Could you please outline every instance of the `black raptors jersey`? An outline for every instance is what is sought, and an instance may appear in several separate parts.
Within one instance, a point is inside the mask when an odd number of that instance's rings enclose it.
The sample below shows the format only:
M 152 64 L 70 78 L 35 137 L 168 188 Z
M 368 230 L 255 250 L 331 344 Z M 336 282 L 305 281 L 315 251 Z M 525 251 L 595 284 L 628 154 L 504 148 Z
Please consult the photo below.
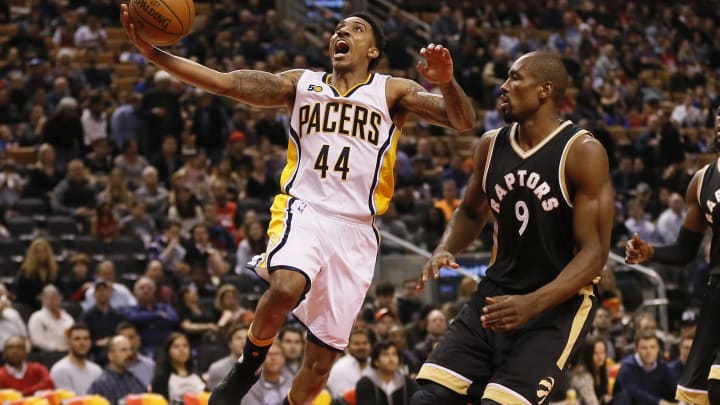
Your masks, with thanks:
M 487 271 L 487 278 L 501 286 L 516 293 L 528 293 L 553 280 L 574 256 L 573 212 L 572 199 L 565 183 L 565 158 L 573 142 L 588 132 L 566 120 L 542 142 L 530 150 L 524 152 L 517 143 L 518 125 L 514 123 L 499 129 L 495 134 L 489 150 L 483 180 L 483 186 L 495 220 L 493 261 Z
M 720 228 L 717 227 L 720 223 L 720 208 L 716 206 L 720 205 L 720 168 L 718 165 L 718 159 L 703 168 L 698 183 L 698 202 L 707 222 L 712 227 L 712 236 L 710 258 L 710 274 L 720 274 Z

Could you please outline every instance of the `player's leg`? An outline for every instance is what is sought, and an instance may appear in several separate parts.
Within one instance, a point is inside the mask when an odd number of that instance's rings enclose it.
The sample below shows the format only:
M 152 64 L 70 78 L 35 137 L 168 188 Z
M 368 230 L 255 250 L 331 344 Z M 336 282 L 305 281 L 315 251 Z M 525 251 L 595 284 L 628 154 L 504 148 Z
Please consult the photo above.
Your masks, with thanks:
M 336 350 L 315 342 L 309 338 L 306 344 L 303 363 L 294 380 L 292 386 L 285 403 L 288 404 L 305 404 L 315 399 L 325 386 L 331 369 L 334 362 L 340 353 Z
M 235 364 L 229 373 L 213 391 L 209 401 L 209 405 L 236 405 L 238 398 L 242 398 L 258 379 L 257 371 L 261 366 L 274 339 L 290 311 L 297 303 L 304 293 L 308 285 L 308 279 L 304 274 L 290 270 L 278 269 L 271 273 L 270 287 L 262 296 L 257 306 L 254 320 L 248 331 L 248 336 L 241 360 Z
M 420 389 L 414 393 L 410 401 L 410 404 L 415 405 L 437 405 L 441 404 L 446 405 L 463 405 L 467 404 L 467 396 L 459 394 L 444 386 L 431 381 L 422 381 L 420 384 Z

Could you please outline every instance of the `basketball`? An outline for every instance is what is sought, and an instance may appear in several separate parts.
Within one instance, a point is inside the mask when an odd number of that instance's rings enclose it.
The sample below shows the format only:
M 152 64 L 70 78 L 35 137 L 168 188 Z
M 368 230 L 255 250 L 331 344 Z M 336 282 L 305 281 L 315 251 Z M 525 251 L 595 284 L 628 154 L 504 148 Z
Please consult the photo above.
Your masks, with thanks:
M 131 20 L 135 25 L 136 34 L 145 41 L 153 45 L 162 46 L 168 46 L 176 43 L 191 31 L 195 15 L 195 8 L 192 0 L 129 0 L 128 11 Z

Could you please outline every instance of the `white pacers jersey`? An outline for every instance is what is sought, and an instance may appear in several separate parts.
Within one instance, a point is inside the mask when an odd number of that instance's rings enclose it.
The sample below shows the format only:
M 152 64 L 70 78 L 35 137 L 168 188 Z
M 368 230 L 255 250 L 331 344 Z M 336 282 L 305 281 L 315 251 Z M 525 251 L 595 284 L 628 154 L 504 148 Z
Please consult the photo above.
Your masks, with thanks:
M 391 120 L 386 98 L 386 81 L 390 76 L 370 73 L 367 80 L 353 87 L 343 94 L 329 84 L 331 74 L 306 70 L 299 79 L 291 119 L 287 164 L 281 175 L 281 188 L 284 193 L 301 200 L 320 211 L 362 221 L 385 212 L 391 199 L 394 189 L 393 167 L 395 163 L 397 144 L 400 133 Z

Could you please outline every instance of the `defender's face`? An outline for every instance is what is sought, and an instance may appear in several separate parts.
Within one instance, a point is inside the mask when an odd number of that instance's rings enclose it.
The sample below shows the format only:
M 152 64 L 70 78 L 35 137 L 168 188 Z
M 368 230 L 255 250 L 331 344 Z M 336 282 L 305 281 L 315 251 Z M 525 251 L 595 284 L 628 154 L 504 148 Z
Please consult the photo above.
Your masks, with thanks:
M 334 33 L 331 37 L 329 45 L 329 53 L 334 68 L 348 68 L 358 64 L 367 63 L 371 59 L 378 56 L 379 51 L 375 46 L 374 35 L 370 23 L 358 17 L 350 17 L 341 21 L 337 26 Z
M 530 76 L 530 73 L 527 67 L 530 62 L 527 57 L 521 57 L 510 68 L 507 79 L 500 88 L 499 104 L 499 108 L 505 122 L 509 123 L 521 121 L 526 117 L 538 109 L 539 105 L 538 94 L 538 82 Z

